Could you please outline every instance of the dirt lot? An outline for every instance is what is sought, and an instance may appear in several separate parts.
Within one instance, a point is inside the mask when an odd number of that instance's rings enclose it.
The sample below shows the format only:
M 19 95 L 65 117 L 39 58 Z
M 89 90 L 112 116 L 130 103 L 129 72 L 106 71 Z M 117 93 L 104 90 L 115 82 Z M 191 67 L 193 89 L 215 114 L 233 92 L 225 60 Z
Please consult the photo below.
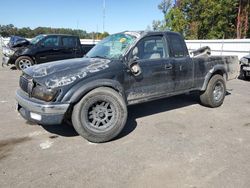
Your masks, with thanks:
M 124 131 L 116 140 L 103 144 L 92 144 L 77 135 L 73 128 L 65 125 L 44 127 L 27 123 L 15 110 L 15 101 L 14 97 L 18 84 L 19 71 L 8 68 L 0 68 L 0 124 L 1 128 L 0 135 L 0 187 L 228 187 L 250 187 L 250 100 L 249 96 L 250 90 L 250 82 L 239 80 L 235 80 L 228 83 L 228 94 L 222 107 L 215 109 L 207 108 L 199 105 L 194 97 L 185 95 L 129 107 L 129 120 Z

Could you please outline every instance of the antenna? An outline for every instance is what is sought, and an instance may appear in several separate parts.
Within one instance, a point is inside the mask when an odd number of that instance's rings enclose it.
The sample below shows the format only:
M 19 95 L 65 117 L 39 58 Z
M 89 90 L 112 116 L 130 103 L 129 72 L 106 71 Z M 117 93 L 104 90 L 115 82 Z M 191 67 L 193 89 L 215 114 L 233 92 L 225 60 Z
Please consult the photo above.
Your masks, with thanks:
M 103 34 L 105 30 L 105 20 L 106 14 L 105 16 L 106 12 L 106 0 L 103 0 Z

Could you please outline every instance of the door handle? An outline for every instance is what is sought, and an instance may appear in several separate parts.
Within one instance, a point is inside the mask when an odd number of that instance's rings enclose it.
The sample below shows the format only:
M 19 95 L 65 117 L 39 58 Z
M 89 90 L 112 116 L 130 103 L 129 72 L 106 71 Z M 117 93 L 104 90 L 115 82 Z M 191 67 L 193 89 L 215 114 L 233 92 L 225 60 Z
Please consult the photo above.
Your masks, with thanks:
M 166 64 L 165 67 L 166 70 L 171 70 L 172 69 L 172 65 L 170 64 Z

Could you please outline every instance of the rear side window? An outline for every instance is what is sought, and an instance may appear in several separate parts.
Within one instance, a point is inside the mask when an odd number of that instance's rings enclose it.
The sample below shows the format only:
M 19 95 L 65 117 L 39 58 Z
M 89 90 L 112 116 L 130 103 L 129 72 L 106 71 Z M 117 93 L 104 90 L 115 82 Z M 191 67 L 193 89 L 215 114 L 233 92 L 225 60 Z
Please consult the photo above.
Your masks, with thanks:
M 176 59 L 177 58 L 185 57 L 186 55 L 184 46 L 183 41 L 179 35 L 171 34 L 170 33 L 169 38 L 170 42 L 172 46 L 172 49 L 173 55 Z
M 77 38 L 75 37 L 62 37 L 62 46 L 67 47 L 72 47 L 70 48 L 75 47 L 77 46 Z

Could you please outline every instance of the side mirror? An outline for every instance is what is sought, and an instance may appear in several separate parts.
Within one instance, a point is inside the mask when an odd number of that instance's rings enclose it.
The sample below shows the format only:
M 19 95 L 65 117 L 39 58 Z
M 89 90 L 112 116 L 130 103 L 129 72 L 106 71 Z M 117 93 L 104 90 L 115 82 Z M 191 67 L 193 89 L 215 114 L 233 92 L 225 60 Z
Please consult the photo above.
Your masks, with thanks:
M 137 77 L 142 74 L 142 72 L 141 68 L 138 63 L 138 60 L 139 58 L 135 56 L 135 57 L 130 60 L 128 64 L 129 68 L 129 69 L 133 75 Z

